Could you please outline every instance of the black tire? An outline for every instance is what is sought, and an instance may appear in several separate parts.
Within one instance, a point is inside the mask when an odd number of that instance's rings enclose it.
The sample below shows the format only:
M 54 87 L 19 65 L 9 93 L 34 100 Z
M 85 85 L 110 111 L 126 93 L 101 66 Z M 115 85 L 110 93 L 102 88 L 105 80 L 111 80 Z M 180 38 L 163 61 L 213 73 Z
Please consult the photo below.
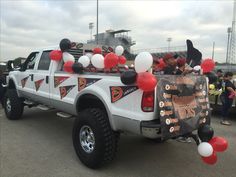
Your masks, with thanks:
M 4 103 L 3 105 L 5 112 L 6 115 L 9 120 L 17 120 L 21 118 L 23 112 L 24 106 L 22 100 L 19 98 L 15 89 L 8 89 L 6 92 L 4 99 Z
M 75 119 L 73 130 L 73 142 L 74 148 L 78 157 L 79 157 L 80 161 L 88 167 L 93 169 L 98 168 L 105 164 L 106 164 L 114 159 L 117 149 L 117 145 L 119 137 L 119 133 L 113 131 L 110 126 L 109 121 L 106 115 L 102 110 L 94 108 L 90 108 L 92 109 L 87 109 L 81 112 L 78 119 Z M 95 147 L 89 152 L 85 152 L 89 150 L 83 147 L 82 148 L 81 140 L 83 136 L 82 135 L 87 127 L 90 128 L 88 132 L 92 132 L 92 138 L 87 139 L 83 142 L 87 142 L 92 139 L 95 144 L 88 147 Z M 87 136 L 86 134 L 83 135 Z

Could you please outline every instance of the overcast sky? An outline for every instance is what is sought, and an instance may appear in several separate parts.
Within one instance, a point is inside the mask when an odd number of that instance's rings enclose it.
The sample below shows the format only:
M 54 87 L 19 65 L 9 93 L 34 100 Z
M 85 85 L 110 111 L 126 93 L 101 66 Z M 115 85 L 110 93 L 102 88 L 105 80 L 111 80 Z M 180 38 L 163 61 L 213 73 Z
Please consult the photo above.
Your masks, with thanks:
M 186 0 L 178 1 L 155 1 L 141 0 L 143 1 L 127 0 L 99 0 L 99 32 L 103 32 L 108 29 L 118 30 L 121 29 L 127 29 L 131 30 L 130 35 L 137 43 L 132 49 L 154 48 L 167 47 L 168 44 L 166 40 L 168 37 L 172 37 L 171 46 L 184 46 L 186 39 L 191 39 L 195 47 L 203 53 L 203 58 L 207 58 L 212 56 L 212 46 L 215 41 L 215 60 L 221 62 L 225 61 L 227 41 L 227 27 L 232 26 L 233 8 L 233 0 L 195 1 Z M 27 0 L 23 1 L 19 0 L 1 0 L 0 9 L 1 16 L 0 47 L 0 61 L 12 59 L 19 57 L 26 57 L 35 48 L 58 45 L 62 38 L 70 38 L 72 41 L 85 42 L 90 38 L 90 32 L 88 28 L 89 22 L 94 22 L 96 27 L 96 0 L 90 0 Z M 94 28 L 93 33 L 97 30 Z

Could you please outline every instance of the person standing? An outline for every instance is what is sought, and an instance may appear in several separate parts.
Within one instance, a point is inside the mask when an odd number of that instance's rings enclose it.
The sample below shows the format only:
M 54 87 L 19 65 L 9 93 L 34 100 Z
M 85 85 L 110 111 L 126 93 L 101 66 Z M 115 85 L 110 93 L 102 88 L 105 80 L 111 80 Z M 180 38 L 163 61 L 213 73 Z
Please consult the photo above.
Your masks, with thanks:
M 220 123 L 223 125 L 230 125 L 232 124 L 228 121 L 228 117 L 229 111 L 232 106 L 233 101 L 236 94 L 235 88 L 236 89 L 234 85 L 231 81 L 233 77 L 233 73 L 231 72 L 226 72 L 224 76 L 224 86 L 223 90 L 224 90 L 221 95 L 222 107 L 222 119 Z
M 218 101 L 219 94 L 219 90 L 222 90 L 223 84 L 223 71 L 220 69 L 218 69 L 216 73 L 217 77 L 217 80 L 215 84 L 213 85 L 215 85 L 215 89 L 217 92 L 215 95 L 215 105 L 217 105 Z

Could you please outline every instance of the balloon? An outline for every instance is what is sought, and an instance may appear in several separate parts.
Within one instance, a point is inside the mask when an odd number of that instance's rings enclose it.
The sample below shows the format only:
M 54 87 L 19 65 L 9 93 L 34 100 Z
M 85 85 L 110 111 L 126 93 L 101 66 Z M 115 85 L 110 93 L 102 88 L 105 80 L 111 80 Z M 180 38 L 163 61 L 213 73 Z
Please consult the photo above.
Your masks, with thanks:
M 69 51 L 67 50 L 71 49 L 71 41 L 68 39 L 62 39 L 60 42 L 60 48 L 62 52 Z
M 124 65 L 124 69 L 127 70 L 129 69 L 128 65 Z
M 123 54 L 124 50 L 124 48 L 123 47 L 119 45 L 119 47 L 118 45 L 115 49 L 115 53 L 119 56 L 121 56 Z
M 63 70 L 70 73 L 73 73 L 72 66 L 74 63 L 73 61 L 68 61 L 66 62 L 65 62 L 63 66 Z
M 72 71 L 73 69 L 74 73 L 77 73 L 82 74 L 83 72 L 83 65 L 82 64 L 78 62 L 79 63 L 74 63 L 72 66 Z
M 163 70 L 166 66 L 165 62 L 164 62 L 163 58 L 162 58 L 158 60 L 158 63 L 155 67 L 155 69 L 159 71 Z
M 135 69 L 137 73 L 145 72 L 151 67 L 153 62 L 153 58 L 151 54 L 147 52 L 142 52 L 138 54 L 135 59 Z
M 93 54 L 101 54 L 102 53 L 102 49 L 97 47 L 98 48 L 94 48 L 93 50 Z
M 198 135 L 202 142 L 208 142 L 211 138 L 212 140 L 213 134 L 214 136 L 214 131 L 212 127 L 210 125 L 204 124 L 205 125 L 201 125 L 198 129 Z
M 62 57 L 63 55 L 63 61 L 65 62 L 69 61 L 73 61 L 74 63 L 75 59 L 74 56 L 67 52 L 63 52 Z
M 85 56 L 87 56 L 90 60 L 92 58 L 93 54 L 91 53 L 86 53 Z
M 100 54 L 96 54 L 92 56 L 91 61 L 92 65 L 97 68 L 99 69 L 103 69 L 104 67 L 104 57 Z
M 119 56 L 119 64 L 125 64 L 126 62 L 126 58 L 123 56 Z
M 222 137 L 213 137 L 209 142 L 212 146 L 214 150 L 214 151 L 221 152 L 225 151 L 228 147 L 228 143 L 227 140 Z
M 78 61 L 80 63 L 84 66 L 82 67 L 86 67 L 89 66 L 90 62 L 90 60 L 88 56 L 81 56 Z
M 208 72 L 210 73 L 206 73 L 204 74 L 208 77 L 209 81 L 209 84 L 213 84 L 213 83 L 217 82 L 217 77 L 215 73 L 213 72 Z
M 216 163 L 217 161 L 217 157 L 216 152 L 213 152 L 213 154 L 207 157 L 202 157 L 202 160 L 206 163 L 212 165 Z
M 215 66 L 215 62 L 211 59 L 207 59 L 203 60 L 203 62 L 201 64 L 201 68 L 203 69 L 203 73 L 207 73 L 212 71 L 213 70 Z
M 215 85 L 214 84 L 210 84 L 209 87 L 209 89 L 214 90 L 215 89 Z
M 49 55 L 49 56 L 51 60 L 60 61 L 62 58 L 62 51 L 58 50 L 54 50 L 50 52 Z
M 136 82 L 137 74 L 135 71 L 126 71 L 122 73 L 120 77 L 121 81 L 124 85 L 128 85 L 133 84 Z
M 140 89 L 144 91 L 152 91 L 154 90 L 157 83 L 157 81 L 154 75 L 148 72 L 141 72 L 143 73 L 138 73 L 137 80 L 137 84 Z
M 104 60 L 104 64 L 105 68 L 111 68 L 117 65 L 118 63 L 119 58 L 118 57 L 115 53 L 111 52 L 112 53 L 107 54 Z
M 193 69 L 196 71 L 198 71 L 202 68 L 201 67 L 200 65 L 196 65 L 196 67 L 195 65 Z
M 213 151 L 213 149 L 212 145 L 207 142 L 201 142 L 198 146 L 198 152 L 200 155 L 204 157 L 208 157 L 212 155 Z

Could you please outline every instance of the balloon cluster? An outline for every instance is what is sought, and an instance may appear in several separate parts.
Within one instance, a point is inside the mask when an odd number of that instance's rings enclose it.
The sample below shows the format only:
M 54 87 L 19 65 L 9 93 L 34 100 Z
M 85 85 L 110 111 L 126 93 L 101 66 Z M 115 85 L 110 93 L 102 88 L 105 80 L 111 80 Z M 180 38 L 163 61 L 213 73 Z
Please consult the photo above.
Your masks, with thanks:
M 217 157 L 216 152 L 222 152 L 226 150 L 228 146 L 228 144 L 227 140 L 222 137 L 214 137 L 213 138 L 214 132 L 211 126 L 207 125 L 203 125 L 199 127 L 198 131 L 198 135 L 201 141 L 202 141 L 198 146 L 198 152 L 201 156 L 202 160 L 206 163 L 212 165 L 216 163 L 217 161 Z
M 63 67 L 64 71 L 71 73 L 75 72 L 76 73 L 82 73 L 84 68 L 88 67 L 91 61 L 91 63 L 94 67 L 98 69 L 102 69 L 107 68 L 105 69 L 110 69 L 118 65 L 119 64 L 125 64 L 126 62 L 126 58 L 122 55 L 125 49 L 121 46 L 117 46 L 115 50 L 115 53 L 111 52 L 110 51 L 114 50 L 109 48 L 109 54 L 108 52 L 105 57 L 102 54 L 102 49 L 98 47 L 93 49 L 93 55 L 92 53 L 88 53 L 84 55 L 79 58 L 78 62 L 75 62 L 75 60 L 74 56 L 67 52 L 71 49 L 72 45 L 73 46 L 69 39 L 62 39 L 59 45 L 61 50 L 55 50 L 51 51 L 49 55 L 51 60 L 57 61 L 61 61 L 63 59 L 64 63 Z
M 124 48 L 121 46 L 117 46 L 115 50 L 115 53 L 111 51 L 113 51 L 114 50 L 109 49 L 109 53 L 103 53 L 105 55 L 102 55 L 102 50 L 101 48 L 94 48 L 93 53 L 94 54 L 91 58 L 91 62 L 94 67 L 98 69 L 110 69 L 117 66 L 119 64 L 125 64 L 126 62 L 126 58 L 123 56 L 122 55 L 124 51 Z
M 153 58 L 151 54 L 147 52 L 141 52 L 136 56 L 134 64 L 135 64 L 134 67 L 135 71 L 125 71 L 125 72 L 121 74 L 121 82 L 126 85 L 133 84 L 134 84 L 136 81 L 139 88 L 144 91 L 152 91 L 155 89 L 157 82 L 157 80 L 155 76 L 147 71 L 152 67 L 153 62 Z

